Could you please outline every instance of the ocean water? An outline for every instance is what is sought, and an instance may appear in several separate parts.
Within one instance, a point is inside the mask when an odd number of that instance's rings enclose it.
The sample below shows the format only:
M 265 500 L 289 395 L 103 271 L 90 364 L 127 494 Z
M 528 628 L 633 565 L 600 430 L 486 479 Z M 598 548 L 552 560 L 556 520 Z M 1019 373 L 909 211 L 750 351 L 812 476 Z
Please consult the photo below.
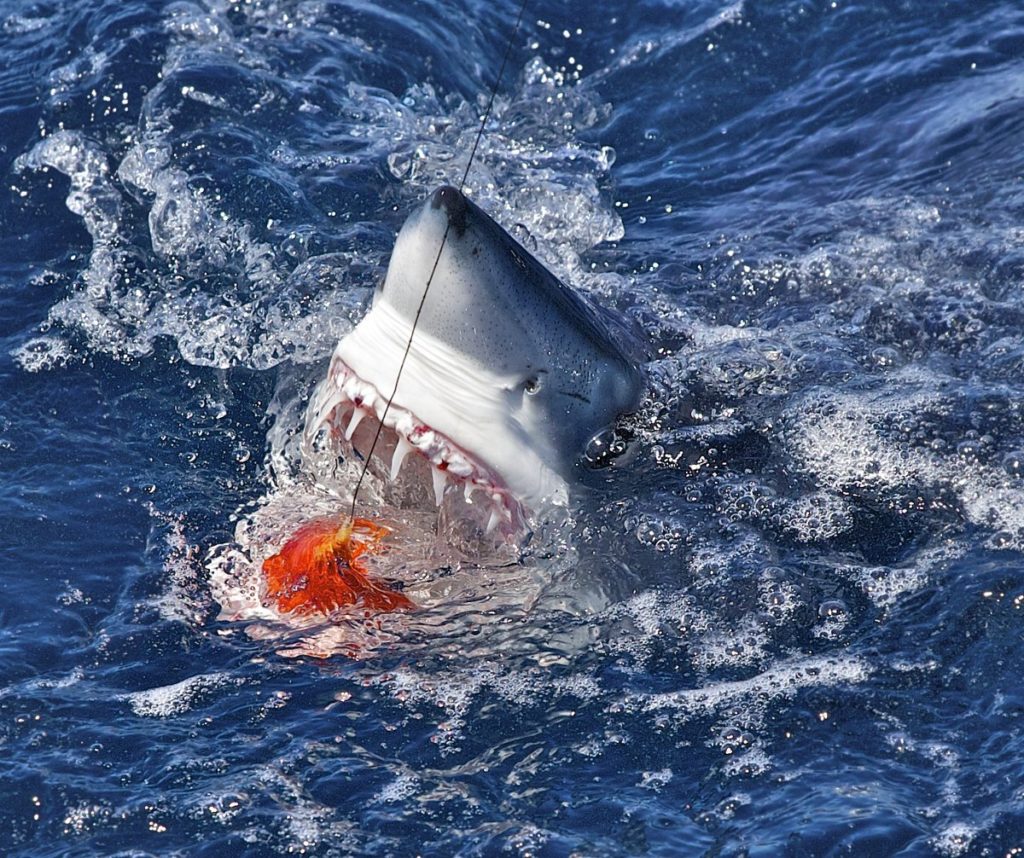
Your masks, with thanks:
M 380 563 L 422 606 L 414 614 L 298 622 L 261 605 L 259 563 L 297 522 L 340 508 L 352 472 L 302 441 L 306 405 L 337 341 L 360 317 L 406 214 L 436 185 L 459 178 L 518 9 L 510 0 L 147 2 L 8 0 L 0 5 L 0 848 L 4 855 L 795 855 L 1018 855 L 1024 843 L 1024 8 L 1009 0 L 666 0 L 529 3 L 466 190 L 559 275 L 643 331 L 649 382 L 624 465 L 589 474 L 563 520 L 546 522 L 514 566 L 481 565 L 445 554 L 448 521 L 412 510 Z

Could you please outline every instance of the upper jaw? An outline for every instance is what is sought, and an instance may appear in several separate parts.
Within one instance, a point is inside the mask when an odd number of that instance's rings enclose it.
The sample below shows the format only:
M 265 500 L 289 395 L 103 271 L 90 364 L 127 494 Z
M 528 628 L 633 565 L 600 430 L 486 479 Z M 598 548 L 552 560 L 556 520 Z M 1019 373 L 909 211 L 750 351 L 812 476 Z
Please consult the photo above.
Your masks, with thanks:
M 383 302 L 376 304 L 355 330 L 338 343 L 328 374 L 313 403 L 306 431 L 313 435 L 326 425 L 337 439 L 350 442 L 361 421 L 370 415 L 398 436 L 389 469 L 393 482 L 410 452 L 429 463 L 437 505 L 452 486 L 460 491 L 468 503 L 483 511 L 482 529 L 511 538 L 524 532 L 529 514 L 551 504 L 564 504 L 567 499 L 567 484 L 541 457 L 544 439 L 531 439 L 512 417 L 504 392 L 509 381 L 490 376 L 482 367 L 468 367 L 464 358 L 429 335 L 417 333 L 392 403 L 388 402 L 408 339 L 408 325 Z
M 362 379 L 337 355 L 332 361 L 328 377 L 315 400 L 307 431 L 313 436 L 325 425 L 335 438 L 350 444 L 357 428 L 367 416 L 372 416 L 397 436 L 390 464 L 390 482 L 396 481 L 408 456 L 415 453 L 430 465 L 435 503 L 440 507 L 446 493 L 453 488 L 461 492 L 467 503 L 482 505 L 486 515 L 486 523 L 481 522 L 487 535 L 496 531 L 506 536 L 513 536 L 523 527 L 526 511 L 497 474 L 441 433 L 434 430 L 410 411 L 393 402 L 388 406 L 387 397 L 372 384 Z

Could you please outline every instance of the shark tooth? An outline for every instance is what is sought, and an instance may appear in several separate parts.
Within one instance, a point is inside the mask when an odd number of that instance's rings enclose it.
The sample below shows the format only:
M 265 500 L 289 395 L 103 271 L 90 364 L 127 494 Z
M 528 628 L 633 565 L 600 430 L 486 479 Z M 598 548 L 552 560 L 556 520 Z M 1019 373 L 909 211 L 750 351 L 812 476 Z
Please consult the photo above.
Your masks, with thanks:
M 403 436 L 399 436 L 392 459 L 390 473 L 390 478 L 391 482 L 395 481 L 400 471 L 402 465 L 408 453 L 412 451 L 413 447 Z
M 488 535 L 492 534 L 496 528 L 501 518 L 498 508 L 492 508 L 485 530 L 485 534 Z
M 447 477 L 443 471 L 435 467 L 431 469 L 436 505 L 440 506 L 442 502 L 445 489 L 448 483 Z
M 350 441 L 357 427 L 365 415 L 367 413 L 357 406 L 353 412 L 344 436 L 346 441 Z

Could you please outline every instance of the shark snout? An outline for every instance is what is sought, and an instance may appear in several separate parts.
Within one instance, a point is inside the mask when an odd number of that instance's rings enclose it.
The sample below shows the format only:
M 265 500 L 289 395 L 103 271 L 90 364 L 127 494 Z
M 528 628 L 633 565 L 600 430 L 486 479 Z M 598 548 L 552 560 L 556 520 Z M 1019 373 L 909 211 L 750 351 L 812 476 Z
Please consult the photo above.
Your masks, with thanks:
M 468 206 L 467 198 L 457 189 L 451 186 L 442 186 L 433 193 L 430 199 L 430 207 L 436 210 L 440 209 L 445 212 L 449 223 L 460 234 L 466 229 Z

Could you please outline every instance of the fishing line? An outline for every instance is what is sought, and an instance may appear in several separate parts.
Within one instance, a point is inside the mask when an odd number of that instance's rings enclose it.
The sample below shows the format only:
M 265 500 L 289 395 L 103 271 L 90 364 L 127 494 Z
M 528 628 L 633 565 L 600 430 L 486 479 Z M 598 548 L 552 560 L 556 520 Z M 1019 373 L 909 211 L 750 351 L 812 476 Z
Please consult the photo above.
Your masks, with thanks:
M 359 493 L 383 428 L 385 420 L 397 391 L 402 373 L 407 360 L 418 324 L 451 227 L 450 219 L 444 232 L 416 312 L 405 349 L 397 371 L 393 388 L 387 401 L 368 452 L 364 460 L 353 494 L 348 523 L 342 529 L 343 536 L 350 533 L 354 525 L 357 502 Z M 519 32 L 527 1 L 522 0 L 513 30 L 508 40 L 502 61 L 494 83 L 459 185 L 458 190 L 462 193 L 495 101 L 497 91 L 503 77 L 515 39 Z

